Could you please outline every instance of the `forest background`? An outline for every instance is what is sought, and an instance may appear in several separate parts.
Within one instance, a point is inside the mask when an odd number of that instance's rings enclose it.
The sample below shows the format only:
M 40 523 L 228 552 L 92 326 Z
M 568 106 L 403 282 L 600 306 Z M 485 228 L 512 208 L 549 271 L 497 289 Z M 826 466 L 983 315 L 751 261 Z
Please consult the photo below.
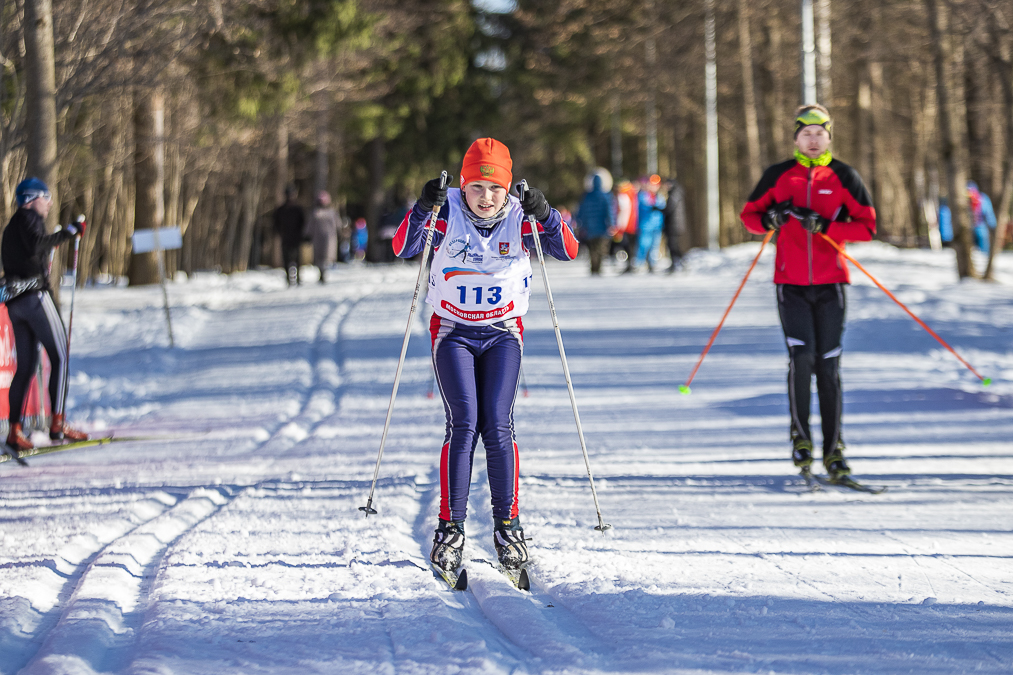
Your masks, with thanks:
M 227 273 L 276 262 L 270 215 L 288 183 L 297 184 L 305 207 L 319 189 L 329 190 L 343 216 L 366 218 L 371 238 L 366 260 L 385 258 L 377 232 L 382 214 L 445 168 L 454 175 L 471 140 L 492 135 L 511 147 L 515 176 L 543 189 L 554 206 L 576 208 L 587 173 L 599 165 L 632 179 L 646 173 L 655 153 L 658 173 L 680 180 L 687 193 L 688 226 L 683 247 L 707 246 L 705 27 L 709 11 L 715 26 L 720 183 L 720 245 L 748 239 L 736 216 L 764 167 L 791 156 L 791 115 L 802 99 L 801 16 L 799 0 L 137 0 L 0 0 L 0 188 L 4 223 L 14 210 L 14 187 L 26 175 L 40 175 L 52 188 L 57 205 L 50 227 L 85 213 L 90 224 L 81 244 L 79 284 L 104 274 L 146 284 L 158 279 L 154 254 L 131 255 L 133 229 L 180 226 L 184 248 L 167 256 L 170 270 L 217 269 Z M 834 114 L 834 155 L 856 167 L 870 188 L 879 219 L 878 238 L 900 246 L 925 246 L 938 197 L 951 194 L 959 276 L 990 275 L 972 265 L 967 194 L 961 187 L 970 178 L 992 197 L 1001 225 L 1009 221 L 1013 197 L 1013 6 L 1006 0 L 815 0 L 818 97 Z

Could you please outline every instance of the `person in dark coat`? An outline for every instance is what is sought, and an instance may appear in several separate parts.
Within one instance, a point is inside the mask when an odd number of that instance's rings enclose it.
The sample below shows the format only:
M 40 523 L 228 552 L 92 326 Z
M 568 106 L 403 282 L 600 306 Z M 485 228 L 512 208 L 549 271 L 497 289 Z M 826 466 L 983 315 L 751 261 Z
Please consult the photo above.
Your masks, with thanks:
M 9 293 L 23 292 L 5 300 L 14 336 L 17 359 L 16 370 L 9 388 L 9 431 L 6 441 L 8 452 L 33 449 L 32 441 L 23 433 L 22 418 L 25 398 L 37 366 L 40 342 L 45 349 L 51 365 L 49 393 L 52 416 L 50 430 L 50 439 L 78 441 L 88 439 L 86 434 L 66 424 L 63 409 L 67 382 L 67 334 L 50 292 L 48 263 L 51 249 L 82 234 L 85 228 L 83 221 L 68 226 L 52 234 L 46 234 L 45 221 L 53 203 L 47 185 L 38 178 L 27 178 L 16 187 L 18 208 L 7 225 L 0 243 L 0 257 L 4 270 L 4 283 Z
M 289 286 L 301 283 L 299 272 L 300 249 L 305 233 L 306 219 L 304 210 L 296 201 L 298 194 L 295 185 L 288 185 L 285 190 L 286 201 L 273 212 L 273 227 L 281 241 L 283 265 L 286 271 L 286 278 Z
M 331 199 L 329 193 L 325 191 L 320 191 L 317 196 L 316 205 L 312 213 L 307 233 L 313 245 L 313 263 L 319 270 L 319 283 L 324 284 L 326 268 L 336 261 L 339 242 L 339 217 L 335 209 L 331 207 Z
M 671 275 L 681 265 L 682 253 L 680 241 L 682 235 L 686 230 L 686 216 L 685 193 L 683 188 L 675 179 L 668 181 L 667 188 L 668 196 L 664 212 L 664 231 L 671 260 L 671 264 L 667 271 Z

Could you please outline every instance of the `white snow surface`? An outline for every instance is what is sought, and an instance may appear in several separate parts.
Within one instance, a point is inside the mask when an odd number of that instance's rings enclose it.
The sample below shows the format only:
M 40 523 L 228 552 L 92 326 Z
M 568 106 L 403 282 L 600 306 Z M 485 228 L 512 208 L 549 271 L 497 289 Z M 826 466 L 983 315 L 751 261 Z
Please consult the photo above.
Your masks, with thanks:
M 169 349 L 159 288 L 94 287 L 76 293 L 68 418 L 96 435 L 110 433 L 142 439 L 33 457 L 28 468 L 0 463 L 0 674 L 177 673 L 1011 673 L 1013 664 L 1013 255 L 999 256 L 999 283 L 957 280 L 953 252 L 905 251 L 876 242 L 850 247 L 856 257 L 994 384 L 986 387 L 857 270 L 853 272 L 843 361 L 844 433 L 856 478 L 889 491 L 873 496 L 835 487 L 808 493 L 789 460 L 785 351 L 771 282 L 773 250 L 766 250 L 692 385 L 692 395 L 678 393 L 760 245 L 754 242 L 719 252 L 694 251 L 676 275 L 589 275 L 585 260 L 548 268 L 603 516 L 613 529 L 601 535 L 538 271 L 525 330 L 524 389 L 514 408 L 521 458 L 521 514 L 533 557 L 531 593 L 519 592 L 488 564 L 470 563 L 471 589 L 455 593 L 426 564 L 439 501 L 438 458 L 445 428 L 442 404 L 432 397 L 428 335 L 417 317 L 373 503 L 378 515 L 363 516 L 417 272 L 415 263 L 337 268 L 326 283 L 286 289 L 279 271 L 200 276 L 169 285 L 176 347 Z M 466 558 L 492 558 L 491 517 L 482 446 L 475 458 Z

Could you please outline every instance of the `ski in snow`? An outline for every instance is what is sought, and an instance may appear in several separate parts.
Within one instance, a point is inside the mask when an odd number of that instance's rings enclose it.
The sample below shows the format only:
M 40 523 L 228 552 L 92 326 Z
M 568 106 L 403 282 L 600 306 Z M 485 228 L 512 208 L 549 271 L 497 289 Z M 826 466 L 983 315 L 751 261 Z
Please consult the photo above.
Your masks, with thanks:
M 435 575 L 444 580 L 449 585 L 452 590 L 463 591 L 467 589 L 468 582 L 467 577 L 467 570 L 459 568 L 459 572 L 449 571 L 445 570 L 434 564 L 432 565 Z
M 23 466 L 28 466 L 25 457 L 45 454 L 67 450 L 103 445 L 116 442 L 136 441 L 159 440 L 155 437 L 122 437 L 109 436 L 62 443 L 57 442 L 47 445 L 37 446 L 27 450 L 17 450 L 3 443 L 3 451 L 0 455 L 0 463 L 12 460 L 16 461 Z
M 820 484 L 813 475 L 808 467 L 803 467 L 800 474 L 804 481 L 807 488 L 810 492 L 816 492 L 822 490 L 822 488 Z
M 484 563 L 494 568 L 502 574 L 519 590 L 526 591 L 530 591 L 530 582 L 526 567 L 516 568 L 508 568 L 498 563 L 495 563 L 485 559 L 474 559 L 470 562 L 477 563 Z
M 887 487 L 877 487 L 869 486 L 855 480 L 849 476 L 845 476 L 837 479 L 831 479 L 827 477 L 817 476 L 816 479 L 821 485 L 830 485 L 848 488 L 853 490 L 870 494 L 880 494 L 886 491 Z

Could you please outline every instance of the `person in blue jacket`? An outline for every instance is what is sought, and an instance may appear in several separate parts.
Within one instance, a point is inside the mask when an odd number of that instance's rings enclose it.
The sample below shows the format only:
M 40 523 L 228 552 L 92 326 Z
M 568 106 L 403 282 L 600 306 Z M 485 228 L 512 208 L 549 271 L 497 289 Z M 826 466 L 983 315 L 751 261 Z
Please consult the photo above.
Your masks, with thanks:
M 578 208 L 576 219 L 581 228 L 584 239 L 589 249 L 590 259 L 590 270 L 592 275 L 600 275 L 602 262 L 607 252 L 615 225 L 615 217 L 611 195 L 603 190 L 602 176 L 596 172 L 592 179 L 592 188 L 585 195 Z
M 659 249 L 664 223 L 664 212 L 666 205 L 666 198 L 660 193 L 661 179 L 657 174 L 650 176 L 645 188 L 640 191 L 638 197 L 638 226 L 640 231 L 639 244 L 634 268 L 639 268 L 646 260 L 649 273 L 653 272 L 658 261 Z

